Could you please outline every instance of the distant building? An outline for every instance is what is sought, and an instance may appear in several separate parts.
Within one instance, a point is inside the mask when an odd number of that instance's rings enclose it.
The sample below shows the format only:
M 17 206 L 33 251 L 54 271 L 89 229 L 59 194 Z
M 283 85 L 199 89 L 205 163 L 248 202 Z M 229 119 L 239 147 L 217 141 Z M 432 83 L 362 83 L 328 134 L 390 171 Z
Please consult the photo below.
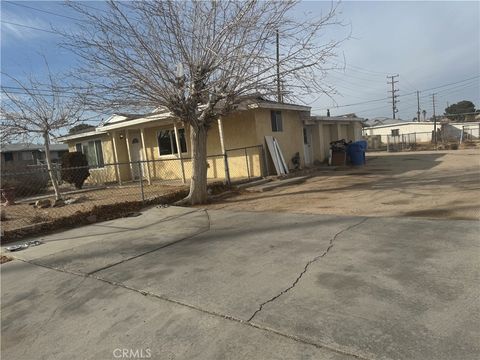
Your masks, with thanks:
M 17 144 L 3 144 L 0 150 L 1 156 L 1 163 L 2 171 L 10 169 L 21 169 L 30 166 L 45 164 L 45 153 L 43 145 L 33 144 L 19 143 Z M 68 146 L 65 144 L 50 144 L 50 154 L 53 163 L 59 163 L 64 153 L 68 152 Z

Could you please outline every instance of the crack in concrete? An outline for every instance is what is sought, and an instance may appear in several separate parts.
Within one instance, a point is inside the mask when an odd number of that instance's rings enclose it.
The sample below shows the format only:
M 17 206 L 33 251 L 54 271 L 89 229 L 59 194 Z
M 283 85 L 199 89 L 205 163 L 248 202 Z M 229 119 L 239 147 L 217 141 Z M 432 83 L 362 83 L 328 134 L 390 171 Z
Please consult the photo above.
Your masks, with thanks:
M 209 310 L 181 301 L 147 291 L 134 288 L 125 284 L 103 278 L 90 274 L 77 272 L 35 263 L 27 260 L 19 259 L 15 259 L 29 264 L 75 276 L 93 279 L 115 287 L 117 287 L 137 293 L 143 296 L 149 296 L 164 301 L 188 308 L 192 310 L 231 321 L 260 330 L 265 332 L 272 333 L 297 342 L 312 346 L 318 349 L 328 350 L 339 354 L 363 360 L 372 360 L 361 355 L 332 347 L 328 345 L 324 345 L 302 337 L 282 332 L 278 330 L 257 324 L 249 322 L 231 315 L 221 313 L 211 310 Z
M 90 278 L 112 286 L 135 292 L 143 296 L 148 296 L 196 311 L 213 316 L 238 323 L 242 325 L 247 326 L 269 333 L 275 334 L 284 338 L 320 349 L 331 351 L 338 354 L 364 360 L 372 360 L 359 354 L 347 351 L 319 343 L 293 334 L 285 333 L 275 329 L 250 322 L 253 317 L 258 311 L 247 321 L 234 316 L 206 309 L 178 300 L 144 290 L 138 289 L 116 281 L 110 280 L 94 275 L 94 272 L 90 273 L 83 273 L 64 269 L 37 263 L 33 260 L 15 259 L 32 265 L 67 274 L 85 278 L 79 285 L 83 283 L 85 279 Z M 340 234 L 353 228 L 365 222 L 369 219 L 366 218 L 361 221 L 346 228 L 336 233 L 330 241 L 329 245 L 324 252 L 307 263 L 304 270 L 291 287 L 275 297 L 275 299 L 295 286 L 306 271 L 309 265 L 318 259 L 326 255 L 333 246 L 333 243 Z M 211 219 L 207 209 L 203 209 L 207 215 L 208 221 L 208 228 L 197 233 L 168 244 L 162 248 L 172 245 L 184 240 L 189 239 L 206 232 L 211 229 Z M 260 306 L 262 306 L 271 301 L 267 301 Z M 124 261 L 132 260 L 131 258 Z
M 274 301 L 295 287 L 307 271 L 310 265 L 318 260 L 328 254 L 328 253 L 334 245 L 334 242 L 338 236 L 345 232 L 366 222 L 369 218 L 364 218 L 359 222 L 349 226 L 346 228 L 338 232 L 330 239 L 329 244 L 325 251 L 319 255 L 316 256 L 307 262 L 302 271 L 297 277 L 291 285 L 273 297 L 266 301 L 262 303 L 259 307 L 252 315 L 246 322 L 251 322 L 256 315 L 262 310 L 265 305 Z

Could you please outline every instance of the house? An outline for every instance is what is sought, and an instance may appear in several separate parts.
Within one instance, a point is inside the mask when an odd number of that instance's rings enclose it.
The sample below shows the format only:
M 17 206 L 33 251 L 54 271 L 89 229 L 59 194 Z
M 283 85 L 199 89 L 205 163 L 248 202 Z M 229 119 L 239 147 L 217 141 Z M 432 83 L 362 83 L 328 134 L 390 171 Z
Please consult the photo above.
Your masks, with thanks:
M 0 150 L 1 156 L 1 162 L 2 172 L 10 170 L 18 171 L 18 170 L 27 168 L 30 166 L 45 164 L 45 155 L 44 146 L 36 144 L 16 143 L 18 144 L 3 144 Z M 59 163 L 64 153 L 68 152 L 68 146 L 65 144 L 50 144 L 50 155 L 53 163 Z
M 215 179 L 255 177 L 274 173 L 274 167 L 265 145 L 265 136 L 272 136 L 276 138 L 289 168 L 294 168 L 293 157 L 299 157 L 301 166 L 309 166 L 318 161 L 323 162 L 328 155 L 329 142 L 343 138 L 352 140 L 361 139 L 361 119 L 344 117 L 332 118 L 310 116 L 310 107 L 294 104 L 280 103 L 258 98 L 252 98 L 242 102 L 234 113 L 221 118 L 209 129 L 207 143 L 208 165 L 208 178 Z M 141 176 L 150 183 L 153 180 L 185 180 L 191 178 L 191 152 L 189 139 L 190 129 L 166 110 L 158 109 L 155 113 L 144 115 L 118 114 L 111 117 L 94 130 L 77 134 L 71 134 L 58 139 L 68 144 L 69 150 L 83 152 L 92 168 L 90 178 L 122 183 L 137 179 Z

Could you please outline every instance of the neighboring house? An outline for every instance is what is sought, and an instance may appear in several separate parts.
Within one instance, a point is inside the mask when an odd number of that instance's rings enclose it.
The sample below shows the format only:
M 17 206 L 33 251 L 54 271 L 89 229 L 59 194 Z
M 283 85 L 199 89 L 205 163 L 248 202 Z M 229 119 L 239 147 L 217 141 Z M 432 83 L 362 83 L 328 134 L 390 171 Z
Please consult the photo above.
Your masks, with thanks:
M 8 171 L 9 169 L 16 170 L 24 169 L 30 166 L 45 164 L 45 153 L 43 145 L 18 143 L 20 144 L 3 144 L 0 151 L 1 153 L 1 162 L 2 172 Z M 64 153 L 68 152 L 68 146 L 65 144 L 50 144 L 50 155 L 53 163 L 60 162 Z
M 208 178 L 225 179 L 224 149 L 227 153 L 230 178 L 265 175 L 267 171 L 273 174 L 274 168 L 265 146 L 265 136 L 273 136 L 277 139 L 286 162 L 290 168 L 294 167 L 292 160 L 299 153 L 301 166 L 310 166 L 317 160 L 323 162 L 328 154 L 328 142 L 339 139 L 354 140 L 361 138 L 361 119 L 344 117 L 332 118 L 310 116 L 310 107 L 269 101 L 259 98 L 246 100 L 239 105 L 236 111 L 222 118 L 209 129 L 207 143 L 208 165 Z M 169 112 L 165 110 L 149 115 L 114 115 L 93 131 L 65 136 L 58 140 L 67 143 L 70 151 L 80 151 L 86 154 L 89 163 L 93 168 L 90 176 L 121 182 L 138 178 L 141 169 L 144 178 L 150 181 L 156 179 L 187 179 L 191 177 L 191 156 L 189 127 L 185 126 Z M 148 160 L 148 165 L 144 164 L 140 170 L 137 162 Z M 113 163 L 117 166 L 105 166 Z
M 414 134 L 415 142 L 430 142 L 432 139 L 432 133 L 434 130 L 434 122 L 400 122 L 394 123 L 388 122 L 387 124 L 364 127 L 363 132 L 363 136 L 380 136 L 383 143 L 387 143 L 387 137 L 402 137 L 402 135 Z M 454 139 L 459 139 L 462 132 L 469 135 L 469 138 L 475 139 L 479 139 L 479 122 L 471 122 L 453 123 L 441 122 L 440 119 L 437 123 L 437 129 L 443 133 L 445 140 Z

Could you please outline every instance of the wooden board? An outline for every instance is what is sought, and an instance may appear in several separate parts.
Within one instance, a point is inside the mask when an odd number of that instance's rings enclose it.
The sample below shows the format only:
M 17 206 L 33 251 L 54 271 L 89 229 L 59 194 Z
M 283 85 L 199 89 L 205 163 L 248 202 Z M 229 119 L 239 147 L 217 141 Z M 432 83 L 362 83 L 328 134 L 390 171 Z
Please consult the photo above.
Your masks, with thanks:
M 265 140 L 273 162 L 277 175 L 280 175 L 281 173 L 279 160 L 277 151 L 276 150 L 274 142 L 274 138 L 271 136 L 265 136 Z
M 281 150 L 278 142 L 276 138 L 273 138 L 274 144 L 276 148 L 279 158 L 280 161 L 279 161 L 284 174 L 288 174 L 289 173 L 288 166 L 284 158 L 283 154 Z
M 265 136 L 265 140 L 273 162 L 274 164 L 277 175 L 283 175 L 289 172 L 287 163 L 285 161 L 283 154 L 281 150 L 277 139 L 271 136 Z

